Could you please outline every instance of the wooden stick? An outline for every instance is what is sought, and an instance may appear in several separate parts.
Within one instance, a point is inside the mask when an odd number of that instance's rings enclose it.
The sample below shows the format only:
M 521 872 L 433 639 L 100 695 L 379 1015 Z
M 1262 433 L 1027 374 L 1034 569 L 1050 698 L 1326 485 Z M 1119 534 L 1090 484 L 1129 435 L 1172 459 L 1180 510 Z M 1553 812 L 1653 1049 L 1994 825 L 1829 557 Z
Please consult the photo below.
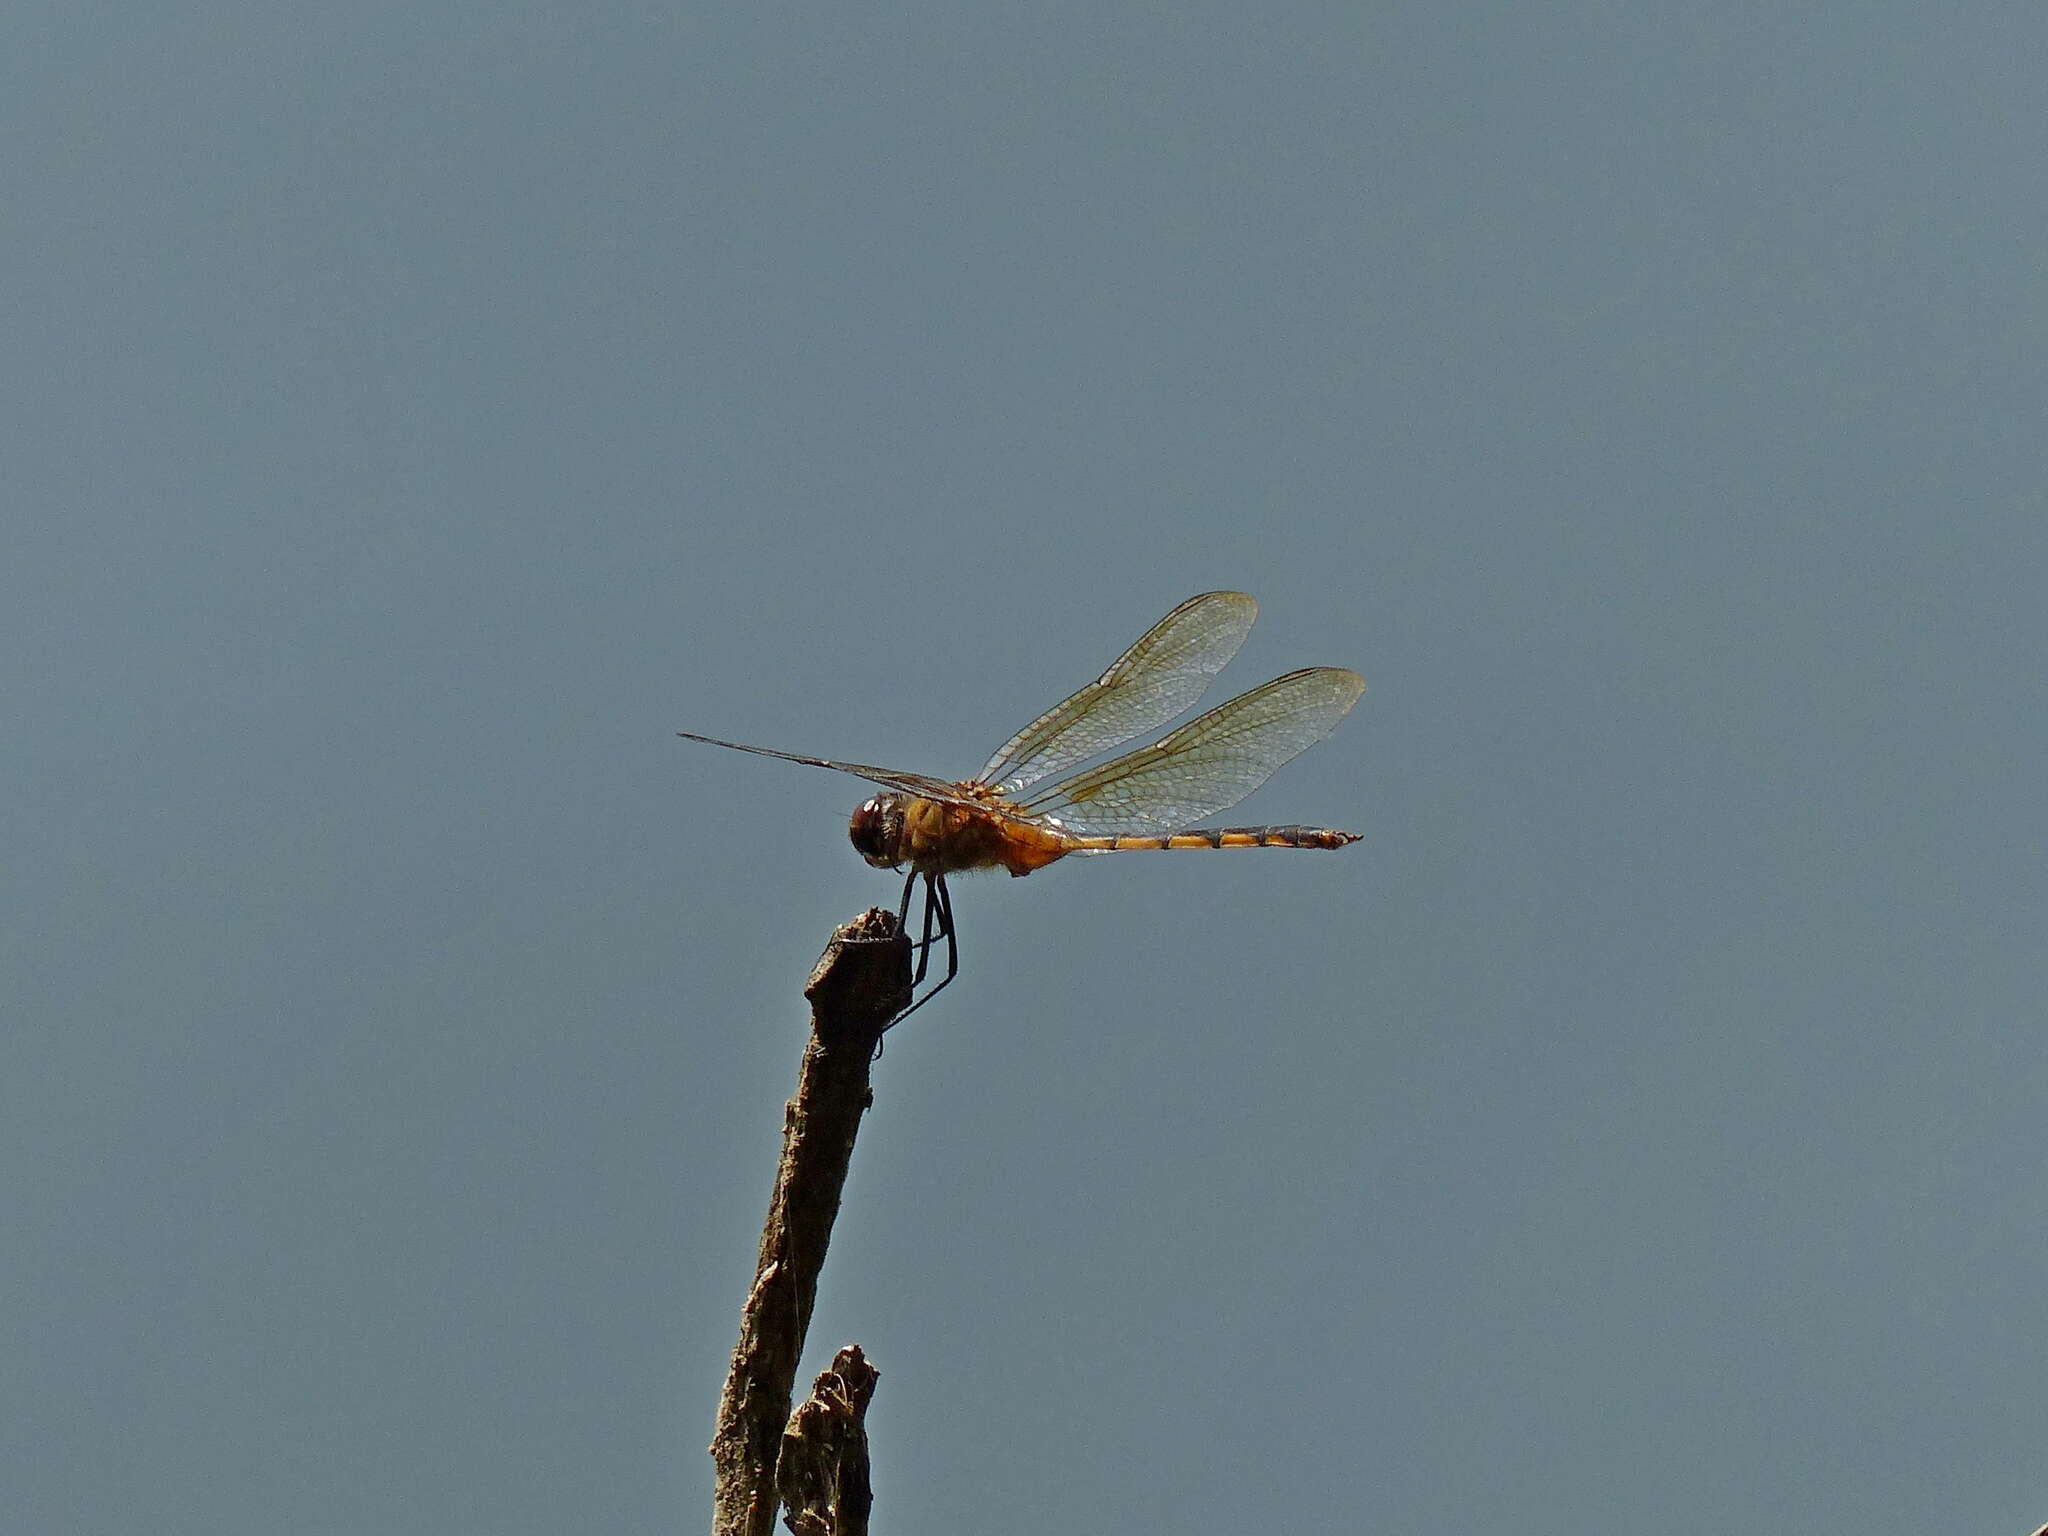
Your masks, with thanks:
M 713 1536 L 771 1536 L 777 1504 L 776 1469 L 797 1370 L 815 1301 L 816 1284 L 834 1224 L 861 1116 L 872 1102 L 869 1070 L 883 1031 L 910 998 L 910 946 L 893 913 L 877 907 L 836 931 L 805 987 L 814 1015 L 795 1097 L 786 1105 L 783 1149 L 759 1252 L 709 1451 L 716 1466 Z

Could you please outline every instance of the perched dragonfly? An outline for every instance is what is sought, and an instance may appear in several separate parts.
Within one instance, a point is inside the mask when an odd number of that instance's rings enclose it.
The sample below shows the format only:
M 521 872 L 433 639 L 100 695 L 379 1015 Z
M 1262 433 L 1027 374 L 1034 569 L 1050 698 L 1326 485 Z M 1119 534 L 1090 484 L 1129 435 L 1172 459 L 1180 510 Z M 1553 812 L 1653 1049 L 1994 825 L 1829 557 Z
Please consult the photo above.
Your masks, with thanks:
M 1070 854 L 1265 847 L 1336 849 L 1358 840 L 1360 834 L 1300 825 L 1190 829 L 1190 823 L 1240 802 L 1288 760 L 1329 734 L 1366 689 L 1363 677 L 1345 668 L 1297 670 L 1231 699 L 1144 747 L 1039 787 L 1046 780 L 1163 725 L 1192 706 L 1243 644 L 1258 610 L 1246 593 L 1223 591 L 1190 597 L 1147 631 L 1098 678 L 1018 731 L 971 780 L 952 782 L 912 772 L 793 754 L 679 731 L 687 739 L 850 774 L 886 788 L 855 810 L 848 829 L 853 846 L 871 866 L 907 870 L 897 918 L 902 933 L 917 879 L 926 887 L 916 984 L 924 982 L 935 937 L 947 944 L 947 973 L 893 1022 L 928 1002 L 958 974 L 957 940 L 946 876 L 951 872 L 1000 867 L 1019 878 Z

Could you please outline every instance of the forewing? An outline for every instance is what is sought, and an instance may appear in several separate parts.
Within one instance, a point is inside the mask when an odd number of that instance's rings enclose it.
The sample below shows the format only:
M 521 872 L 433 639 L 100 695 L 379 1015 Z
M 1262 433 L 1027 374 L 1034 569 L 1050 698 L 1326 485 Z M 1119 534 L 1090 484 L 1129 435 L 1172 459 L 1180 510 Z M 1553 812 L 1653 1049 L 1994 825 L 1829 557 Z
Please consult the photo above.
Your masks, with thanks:
M 955 785 L 924 775 L 868 765 L 812 757 L 752 746 L 687 732 L 676 732 L 681 738 L 806 765 L 819 767 L 854 776 L 906 794 L 978 807 L 981 802 L 961 794 Z
M 1062 826 L 1089 836 L 1178 830 L 1239 802 L 1280 766 L 1328 734 L 1360 697 L 1366 684 L 1357 673 L 1341 668 L 1314 668 L 1287 674 L 1209 711 L 1155 743 L 1088 770 L 1021 801 L 1019 809 L 1030 816 L 1056 819 Z
M 996 752 L 976 778 L 1010 793 L 1099 755 L 1164 724 L 1191 707 L 1241 646 L 1258 612 L 1255 600 L 1243 592 L 1206 592 L 1184 602 L 1146 632 L 1096 680 L 1033 721 Z

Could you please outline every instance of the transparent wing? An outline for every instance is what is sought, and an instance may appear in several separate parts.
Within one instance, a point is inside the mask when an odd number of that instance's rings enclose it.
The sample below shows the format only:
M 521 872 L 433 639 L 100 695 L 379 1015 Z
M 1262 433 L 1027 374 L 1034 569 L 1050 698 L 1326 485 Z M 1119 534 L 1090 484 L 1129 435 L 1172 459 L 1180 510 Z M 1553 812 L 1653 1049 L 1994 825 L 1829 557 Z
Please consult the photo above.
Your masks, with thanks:
M 910 795 L 979 807 L 985 803 L 962 794 L 958 786 L 925 775 L 861 764 L 818 758 L 747 745 L 687 732 L 676 732 L 683 738 L 745 752 L 827 769 L 854 776 Z
M 1242 644 L 1258 612 L 1255 600 L 1245 593 L 1225 591 L 1202 594 L 1182 603 L 1145 633 L 1096 680 L 1033 721 L 996 752 L 976 778 L 1009 793 L 1110 750 L 1173 719 L 1193 705 Z
M 1234 804 L 1256 789 L 1280 766 L 1328 734 L 1365 691 L 1364 678 L 1345 668 L 1314 668 L 1290 673 L 1214 708 L 1155 743 L 1078 774 L 1020 802 L 1017 809 L 1034 818 L 1056 819 L 1063 827 L 1089 836 L 1179 830 Z

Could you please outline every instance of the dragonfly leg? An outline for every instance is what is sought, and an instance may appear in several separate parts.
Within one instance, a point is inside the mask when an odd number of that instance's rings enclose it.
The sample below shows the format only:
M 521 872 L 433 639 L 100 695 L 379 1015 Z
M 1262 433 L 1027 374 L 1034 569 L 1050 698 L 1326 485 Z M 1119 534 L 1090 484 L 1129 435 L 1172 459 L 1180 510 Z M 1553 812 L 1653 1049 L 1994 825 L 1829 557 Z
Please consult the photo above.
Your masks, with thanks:
M 942 874 L 936 878 L 935 886 L 940 912 L 942 932 L 948 947 L 948 967 L 946 977 L 932 989 L 934 993 L 954 979 L 958 972 L 958 955 L 956 931 L 950 901 L 950 894 Z
M 893 1019 L 886 1028 L 892 1028 L 929 1001 L 954 980 L 958 973 L 958 949 L 950 898 L 943 874 L 927 876 L 927 893 L 925 954 L 928 959 L 930 942 L 942 937 L 947 944 L 948 960 L 946 975 Z M 938 932 L 934 936 L 931 927 L 934 911 L 937 918 Z M 916 979 L 923 980 L 926 967 L 921 962 Z
M 928 876 L 922 923 L 922 936 L 917 946 L 918 962 L 913 984 L 923 981 L 927 972 L 938 909 L 937 893 L 940 888 L 936 882 L 936 878 Z

